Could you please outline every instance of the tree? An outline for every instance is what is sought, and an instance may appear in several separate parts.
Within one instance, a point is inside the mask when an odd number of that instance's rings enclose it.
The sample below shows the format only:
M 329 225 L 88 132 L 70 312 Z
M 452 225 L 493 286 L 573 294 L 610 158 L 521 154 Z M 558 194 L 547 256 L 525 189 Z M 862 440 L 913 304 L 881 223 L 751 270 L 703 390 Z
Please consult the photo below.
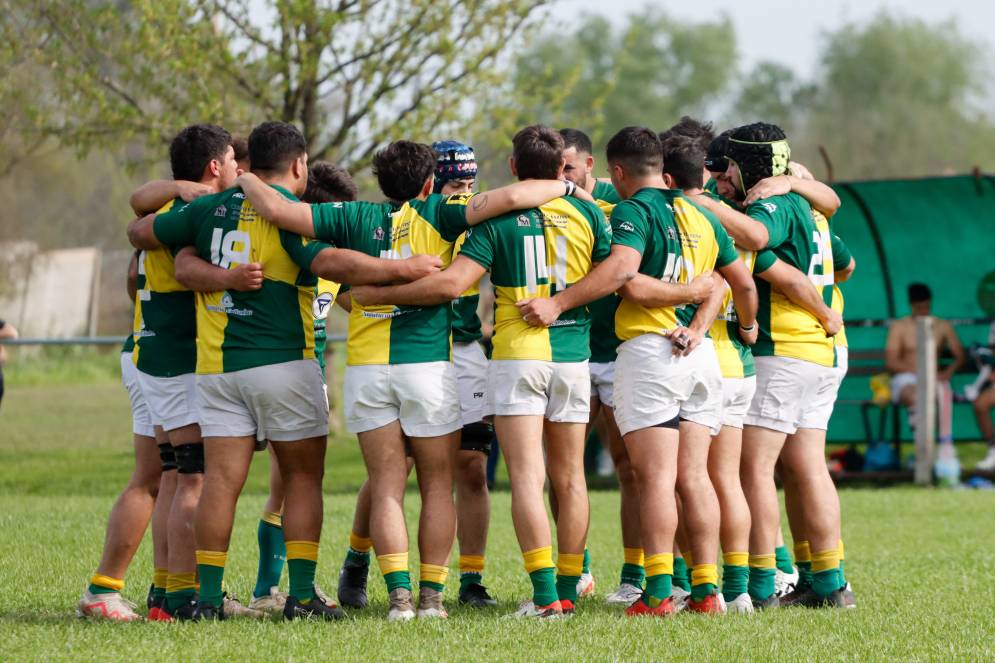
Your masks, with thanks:
M 884 13 L 863 26 L 847 25 L 829 35 L 822 58 L 822 67 L 816 82 L 818 88 L 808 131 L 811 138 L 825 145 L 835 164 L 837 175 L 848 178 L 927 175 L 948 172 L 967 172 L 974 165 L 995 169 L 995 125 L 983 110 L 984 99 L 990 96 L 984 66 L 992 56 L 982 45 L 971 42 L 952 22 L 931 25 L 917 19 L 900 18 Z
M 55 105 L 36 97 L 29 106 L 41 135 L 50 136 L 85 153 L 96 146 L 119 146 L 133 140 L 154 147 L 154 154 L 185 123 L 208 120 L 242 131 L 264 118 L 295 122 L 304 132 L 312 158 L 330 158 L 356 169 L 366 166 L 377 148 L 395 136 L 422 138 L 439 126 L 465 127 L 476 116 L 465 113 L 464 99 L 473 99 L 497 80 L 492 66 L 512 40 L 532 23 L 542 0 L 40 0 L 0 0 L 3 16 L 0 40 L 8 44 L 13 56 L 40 65 L 48 74 Z
M 503 114 L 492 123 L 507 138 L 519 127 L 536 122 L 581 128 L 588 132 L 596 144 L 601 144 L 620 127 L 637 124 L 663 130 L 686 113 L 701 113 L 723 93 L 733 73 L 729 63 L 735 61 L 735 35 L 728 18 L 712 22 L 694 22 L 677 19 L 651 6 L 629 15 L 622 27 L 616 27 L 603 17 L 584 15 L 575 29 L 539 35 L 528 49 L 516 56 L 510 94 L 519 101 L 519 113 Z

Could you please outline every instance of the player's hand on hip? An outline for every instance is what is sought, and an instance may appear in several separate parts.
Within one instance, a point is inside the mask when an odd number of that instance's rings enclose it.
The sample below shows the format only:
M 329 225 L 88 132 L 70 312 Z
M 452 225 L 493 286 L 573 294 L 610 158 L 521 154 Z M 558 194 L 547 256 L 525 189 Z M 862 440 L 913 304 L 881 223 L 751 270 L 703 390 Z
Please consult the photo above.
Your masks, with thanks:
M 744 204 L 748 205 L 759 200 L 775 196 L 788 194 L 791 190 L 791 183 L 789 177 L 785 175 L 781 175 L 763 179 L 754 185 L 747 194 Z
M 181 180 L 177 180 L 176 185 L 178 188 L 179 197 L 186 202 L 190 202 L 200 197 L 214 193 L 213 189 L 207 185 L 197 182 Z
M 228 270 L 228 275 L 230 283 L 229 289 L 237 291 L 251 291 L 260 290 L 263 284 L 264 277 L 261 263 L 253 262 L 255 263 L 240 264 Z
M 429 275 L 441 270 L 443 264 L 442 259 L 435 255 L 423 254 L 419 254 L 403 260 L 403 275 L 407 281 L 415 281 Z
M 827 336 L 835 336 L 842 329 L 843 321 L 841 314 L 835 310 L 829 309 L 828 311 L 820 322 L 826 332 Z
M 689 285 L 691 298 L 690 303 L 699 304 L 710 296 L 714 287 L 714 281 L 711 271 L 705 271 L 693 279 Z
M 755 344 L 758 338 L 759 327 L 757 323 L 754 323 L 751 329 L 746 329 L 741 326 L 738 327 L 738 333 L 743 343 L 749 346 L 751 346 Z
M 521 300 L 515 303 L 525 322 L 534 327 L 548 327 L 557 319 L 562 312 L 558 304 L 554 298 L 546 297 L 540 297 L 537 298 Z

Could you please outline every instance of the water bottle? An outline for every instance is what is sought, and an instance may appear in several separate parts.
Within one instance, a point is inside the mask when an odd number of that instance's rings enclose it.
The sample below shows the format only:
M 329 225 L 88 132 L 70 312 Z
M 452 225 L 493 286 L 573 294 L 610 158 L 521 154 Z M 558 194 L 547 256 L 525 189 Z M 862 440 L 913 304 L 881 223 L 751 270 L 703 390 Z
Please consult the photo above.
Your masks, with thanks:
M 949 442 L 939 443 L 936 461 L 934 467 L 935 476 L 940 486 L 951 487 L 958 485 L 960 476 L 960 464 L 955 451 L 953 444 Z

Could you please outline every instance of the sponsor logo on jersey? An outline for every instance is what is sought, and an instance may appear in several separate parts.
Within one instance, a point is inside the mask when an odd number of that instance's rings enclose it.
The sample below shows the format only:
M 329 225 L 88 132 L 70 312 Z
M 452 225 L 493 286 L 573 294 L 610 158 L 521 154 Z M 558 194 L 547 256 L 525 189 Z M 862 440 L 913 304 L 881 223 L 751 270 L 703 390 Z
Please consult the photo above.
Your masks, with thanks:
M 331 293 L 320 293 L 316 298 L 314 298 L 312 307 L 313 309 L 313 316 L 315 320 L 325 320 L 333 302 Z
M 619 224 L 619 228 L 626 231 L 633 232 L 635 231 L 634 227 L 631 223 L 626 221 Z
M 226 206 L 221 205 L 214 209 L 214 217 L 226 217 L 228 211 Z
M 531 219 L 526 215 L 519 215 L 517 218 L 517 225 L 520 227 L 531 227 Z
M 777 209 L 777 204 L 768 202 L 764 202 L 760 204 L 766 209 L 768 213 L 773 214 Z
M 215 312 L 219 312 L 239 317 L 249 317 L 253 315 L 254 311 L 248 308 L 242 309 L 235 308 L 233 299 L 229 292 L 224 292 L 219 305 L 206 305 L 207 310 Z
M 384 239 L 385 234 L 384 230 L 380 225 L 373 231 L 372 238 L 376 241 L 380 241 Z

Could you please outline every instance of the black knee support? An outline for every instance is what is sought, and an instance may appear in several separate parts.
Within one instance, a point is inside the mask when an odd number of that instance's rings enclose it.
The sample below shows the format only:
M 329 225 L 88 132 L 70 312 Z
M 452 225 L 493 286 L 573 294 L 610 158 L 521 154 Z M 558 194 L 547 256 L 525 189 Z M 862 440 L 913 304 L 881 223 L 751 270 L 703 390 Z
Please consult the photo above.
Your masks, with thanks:
M 176 446 L 174 448 L 179 474 L 204 474 L 204 448 L 202 442 L 198 442 Z
M 494 437 L 493 427 L 489 424 L 482 422 L 471 423 L 462 427 L 460 450 L 475 451 L 482 453 L 486 456 L 490 453 L 491 442 Z
M 159 454 L 161 461 L 163 472 L 171 471 L 177 469 L 176 456 L 172 447 L 168 442 L 163 444 L 158 444 Z

